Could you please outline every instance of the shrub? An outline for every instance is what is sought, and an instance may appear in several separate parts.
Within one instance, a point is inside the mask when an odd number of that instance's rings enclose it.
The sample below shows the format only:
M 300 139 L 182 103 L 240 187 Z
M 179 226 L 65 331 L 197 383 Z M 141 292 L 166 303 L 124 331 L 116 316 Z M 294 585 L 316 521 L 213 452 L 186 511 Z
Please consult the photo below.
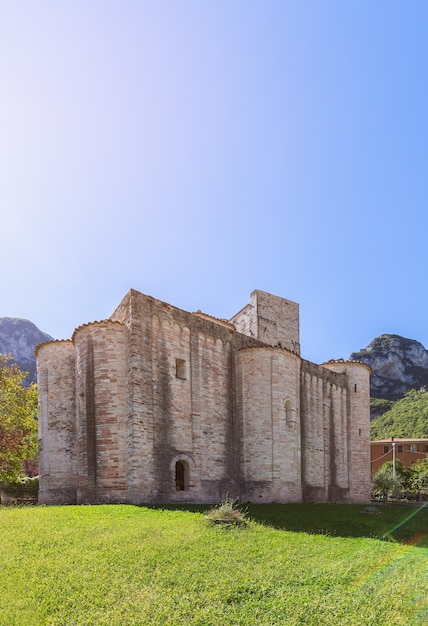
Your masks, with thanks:
M 209 510 L 206 514 L 206 519 L 213 523 L 222 524 L 242 524 L 247 523 L 246 514 L 238 505 L 236 499 L 232 499 L 227 496 L 219 505 Z
M 37 498 L 39 487 L 39 476 L 33 477 L 24 477 L 18 478 L 14 481 L 3 483 L 1 484 L 1 488 L 4 492 L 13 497 L 18 498 L 28 497 Z

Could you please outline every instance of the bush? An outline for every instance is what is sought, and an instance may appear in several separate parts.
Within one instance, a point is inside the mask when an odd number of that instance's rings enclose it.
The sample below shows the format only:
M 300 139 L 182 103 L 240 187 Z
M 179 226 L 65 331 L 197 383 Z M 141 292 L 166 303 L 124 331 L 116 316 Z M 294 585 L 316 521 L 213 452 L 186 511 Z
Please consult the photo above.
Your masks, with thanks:
M 1 483 L 1 490 L 10 496 L 16 498 L 22 498 L 26 497 L 33 498 L 37 498 L 38 494 L 39 486 L 39 476 L 33 477 L 24 477 L 18 478 L 12 482 Z

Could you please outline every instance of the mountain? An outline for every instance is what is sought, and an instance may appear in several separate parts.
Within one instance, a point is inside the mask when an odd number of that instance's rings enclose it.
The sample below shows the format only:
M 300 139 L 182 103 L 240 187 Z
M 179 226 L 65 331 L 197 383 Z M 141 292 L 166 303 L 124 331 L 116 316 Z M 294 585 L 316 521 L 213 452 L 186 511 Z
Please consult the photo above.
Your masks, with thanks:
M 388 400 L 396 400 L 403 397 L 411 388 L 419 390 L 428 387 L 428 352 L 421 343 L 415 340 L 404 338 L 398 335 L 390 334 L 384 334 L 374 338 L 367 347 L 350 355 L 350 360 L 361 361 L 368 364 L 372 369 L 370 394 L 372 398 L 380 398 Z
M 34 351 L 36 346 L 41 343 L 52 340 L 53 338 L 39 329 L 35 324 L 25 319 L 6 317 L 0 318 L 0 353 L 4 355 L 8 354 L 12 354 L 14 362 L 16 362 L 22 370 L 29 373 L 25 382 L 36 382 L 36 361 Z

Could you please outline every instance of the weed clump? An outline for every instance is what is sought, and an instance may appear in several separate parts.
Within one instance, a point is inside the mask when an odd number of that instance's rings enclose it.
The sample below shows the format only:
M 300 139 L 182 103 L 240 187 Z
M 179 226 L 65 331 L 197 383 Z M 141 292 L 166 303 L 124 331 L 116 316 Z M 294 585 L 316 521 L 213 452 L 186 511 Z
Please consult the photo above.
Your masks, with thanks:
M 247 524 L 248 520 L 246 516 L 246 511 L 242 510 L 238 504 L 236 499 L 232 499 L 227 496 L 221 503 L 207 512 L 205 516 L 208 521 L 215 524 L 223 525 L 240 525 Z

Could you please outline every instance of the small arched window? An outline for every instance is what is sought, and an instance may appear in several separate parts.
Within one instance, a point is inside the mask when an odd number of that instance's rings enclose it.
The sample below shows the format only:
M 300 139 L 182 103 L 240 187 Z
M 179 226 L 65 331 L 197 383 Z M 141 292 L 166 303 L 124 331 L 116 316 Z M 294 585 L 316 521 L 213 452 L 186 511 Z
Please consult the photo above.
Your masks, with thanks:
M 175 479 L 176 491 L 184 491 L 186 487 L 186 464 L 182 461 L 177 461 L 175 464 Z

